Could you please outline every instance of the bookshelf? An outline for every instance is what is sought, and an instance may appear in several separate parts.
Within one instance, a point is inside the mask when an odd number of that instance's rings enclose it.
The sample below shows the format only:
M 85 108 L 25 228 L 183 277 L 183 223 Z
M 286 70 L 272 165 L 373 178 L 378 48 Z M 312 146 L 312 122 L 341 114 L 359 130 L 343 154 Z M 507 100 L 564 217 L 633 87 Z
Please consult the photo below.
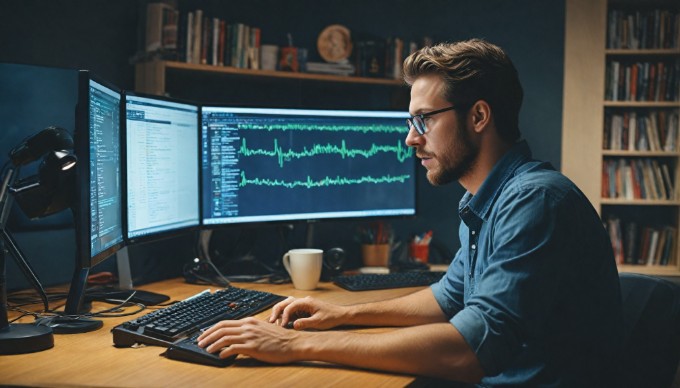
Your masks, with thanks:
M 652 14 L 656 10 L 669 10 L 677 25 L 680 6 L 675 1 L 609 0 L 566 0 L 565 61 L 562 150 L 562 169 L 583 191 L 593 204 L 610 232 L 619 270 L 665 276 L 680 276 L 680 251 L 678 247 L 680 224 L 680 158 L 678 114 L 680 110 L 677 68 L 680 61 L 680 46 L 664 47 L 657 35 L 657 43 L 649 45 L 634 39 L 643 35 L 633 34 L 625 40 L 633 44 L 620 44 L 612 38 L 622 31 L 633 33 L 609 21 L 614 18 L 640 24 L 645 14 Z M 666 75 L 674 65 L 676 79 L 666 82 L 655 74 Z M 655 22 L 663 24 L 669 19 L 663 19 L 657 11 Z M 666 98 L 668 87 L 676 91 Z

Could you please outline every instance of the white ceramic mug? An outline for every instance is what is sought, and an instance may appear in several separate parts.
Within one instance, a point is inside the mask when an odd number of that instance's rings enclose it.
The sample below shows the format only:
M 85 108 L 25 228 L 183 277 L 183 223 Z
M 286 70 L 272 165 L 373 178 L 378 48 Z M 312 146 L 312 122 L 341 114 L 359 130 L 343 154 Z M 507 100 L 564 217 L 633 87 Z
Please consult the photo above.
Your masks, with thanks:
M 282 261 L 284 266 L 290 275 L 295 288 L 301 290 L 312 290 L 316 288 L 320 278 L 322 268 L 323 254 L 323 250 L 319 249 L 292 249 L 283 255 Z

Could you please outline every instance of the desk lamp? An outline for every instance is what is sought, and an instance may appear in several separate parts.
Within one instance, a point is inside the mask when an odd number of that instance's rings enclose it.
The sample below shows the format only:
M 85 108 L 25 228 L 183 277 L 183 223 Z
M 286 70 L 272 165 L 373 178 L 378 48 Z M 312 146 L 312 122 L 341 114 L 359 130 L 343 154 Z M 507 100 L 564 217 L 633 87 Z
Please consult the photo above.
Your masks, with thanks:
M 15 169 L 10 168 L 4 178 L 0 190 L 0 229 L 2 236 L 0 240 L 0 354 L 14 354 L 36 352 L 51 348 L 54 344 L 53 333 L 50 327 L 8 322 L 7 305 L 5 262 L 6 253 L 11 253 L 23 273 L 41 297 L 46 312 L 49 308 L 47 296 L 38 278 L 5 226 L 14 198 L 24 213 L 31 219 L 41 218 L 68 208 L 73 195 L 74 181 L 74 169 L 76 158 L 71 151 L 73 147 L 73 140 L 66 130 L 56 127 L 49 127 L 31 137 L 10 151 L 10 159 Z M 24 179 L 17 179 L 21 167 L 42 157 L 38 174 Z

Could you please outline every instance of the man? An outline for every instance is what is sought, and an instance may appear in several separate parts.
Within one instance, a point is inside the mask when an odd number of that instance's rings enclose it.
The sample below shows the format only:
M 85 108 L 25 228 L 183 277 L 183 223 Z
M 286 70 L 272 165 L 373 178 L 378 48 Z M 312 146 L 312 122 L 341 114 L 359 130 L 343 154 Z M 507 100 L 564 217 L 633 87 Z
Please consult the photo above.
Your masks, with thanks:
M 531 159 L 527 143 L 519 140 L 518 118 L 523 93 L 515 67 L 500 47 L 477 39 L 425 48 L 411 55 L 404 63 L 405 81 L 411 85 L 409 131 L 405 142 L 415 150 L 432 184 L 443 185 L 457 180 L 467 191 L 459 203 L 461 247 L 444 277 L 430 288 L 393 300 L 349 306 L 334 305 L 310 298 L 289 298 L 274 307 L 268 323 L 251 318 L 218 323 L 199 338 L 201 346 L 224 357 L 239 353 L 272 363 L 313 360 L 490 385 L 610 386 L 622 328 L 618 277 L 609 240 L 598 215 L 581 192 L 569 180 L 546 164 Z M 341 331 L 319 331 L 343 325 L 401 326 L 405 328 L 378 334 L 363 334 Z M 292 321 L 295 330 L 282 329 Z

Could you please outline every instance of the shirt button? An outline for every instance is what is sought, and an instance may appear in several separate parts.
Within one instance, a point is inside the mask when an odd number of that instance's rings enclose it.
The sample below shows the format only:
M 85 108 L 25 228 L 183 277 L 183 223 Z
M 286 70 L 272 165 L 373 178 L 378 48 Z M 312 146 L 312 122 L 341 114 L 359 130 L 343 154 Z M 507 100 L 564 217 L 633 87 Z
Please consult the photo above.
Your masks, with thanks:
M 472 244 L 471 247 L 472 250 L 475 250 L 476 248 L 476 244 Z
M 476 231 L 474 230 L 472 230 L 471 233 L 472 235 L 476 235 Z

